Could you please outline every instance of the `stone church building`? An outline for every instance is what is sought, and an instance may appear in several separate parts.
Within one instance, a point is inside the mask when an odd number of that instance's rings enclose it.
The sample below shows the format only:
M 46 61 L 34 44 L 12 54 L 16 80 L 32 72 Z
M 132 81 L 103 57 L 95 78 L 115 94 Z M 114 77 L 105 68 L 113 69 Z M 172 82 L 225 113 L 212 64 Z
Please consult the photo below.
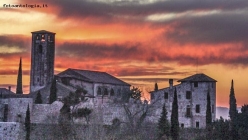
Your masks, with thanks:
M 72 69 L 70 68 L 56 75 L 57 82 L 61 82 L 63 84 L 67 86 L 70 86 L 74 88 L 81 87 L 87 90 L 87 94 L 92 96 L 94 97 L 91 101 L 91 103 L 95 104 L 99 104 L 104 101 L 105 102 L 109 102 L 111 100 L 115 100 L 116 101 L 121 100 L 124 95 L 130 90 L 130 85 L 126 83 L 119 79 L 118 79 L 111 75 L 105 72 L 94 71 L 84 70 Z
M 151 102 L 159 101 L 156 104 L 160 109 L 164 103 L 168 112 L 168 116 L 171 116 L 172 106 L 175 88 L 177 89 L 178 107 L 179 121 L 180 127 L 184 127 L 203 128 L 207 125 L 205 124 L 206 120 L 207 96 L 208 91 L 210 94 L 212 119 L 214 120 L 216 116 L 216 83 L 217 81 L 210 77 L 206 75 L 201 73 L 202 74 L 196 74 L 177 81 L 181 83 L 177 85 L 173 85 L 173 79 L 169 79 L 169 87 L 161 89 L 160 90 L 151 92 Z M 159 117 L 161 113 L 161 111 L 156 110 L 154 113 L 155 118 L 153 119 L 158 119 L 158 115 Z
M 91 103 L 98 103 L 103 100 L 106 101 L 111 98 L 117 100 L 122 96 L 130 89 L 130 85 L 115 77 L 107 73 L 103 72 L 94 71 L 86 70 L 72 69 L 70 68 L 54 76 L 54 69 L 55 47 L 55 33 L 43 30 L 32 32 L 32 42 L 31 63 L 30 86 L 30 93 L 33 98 L 35 98 L 38 90 L 40 91 L 44 102 L 48 103 L 49 91 L 51 84 L 53 78 L 56 78 L 57 84 L 59 88 L 65 88 L 68 90 L 63 90 L 60 92 L 58 92 L 58 98 L 61 99 L 66 96 L 71 92 L 75 91 L 79 87 L 87 90 L 88 94 L 95 98 L 91 100 Z
M 88 99 L 86 107 L 91 107 L 96 116 L 102 117 L 102 121 L 100 123 L 111 125 L 112 121 L 117 118 L 123 122 L 127 121 L 126 113 L 121 102 L 123 103 L 124 99 L 127 99 L 130 88 L 131 85 L 105 72 L 84 70 L 69 68 L 55 75 L 54 72 L 55 50 L 55 33 L 43 30 L 32 32 L 31 60 L 30 83 L 30 94 L 21 94 L 17 95 L 6 89 L 0 89 L 1 93 L 0 104 L 0 131 L 0 139 L 4 138 L 17 137 L 17 135 L 21 133 L 19 126 L 24 122 L 27 108 L 28 106 L 30 110 L 31 123 L 48 123 L 48 117 L 59 117 L 60 110 L 63 105 L 60 101 L 71 92 L 75 92 L 79 88 L 83 88 L 87 91 Z M 179 112 L 179 122 L 181 127 L 205 128 L 205 122 L 207 98 L 207 93 L 210 93 L 212 113 L 212 118 L 215 119 L 216 109 L 216 80 L 204 74 L 196 74 L 178 81 L 181 84 L 173 85 L 173 79 L 169 79 L 169 87 L 151 92 L 151 104 L 155 102 L 155 108 L 148 114 L 146 119 L 151 122 L 157 123 L 161 113 L 163 104 L 167 105 L 168 117 L 171 115 L 174 89 L 177 88 Z M 57 94 L 58 100 L 51 104 L 47 104 L 49 99 L 50 89 L 53 78 L 57 79 L 56 80 Z M 43 103 L 41 104 L 35 104 L 34 101 L 40 91 Z M 17 130 L 10 134 L 9 135 L 8 131 L 15 128 Z M 56 121 L 52 121 L 51 123 L 56 123 Z

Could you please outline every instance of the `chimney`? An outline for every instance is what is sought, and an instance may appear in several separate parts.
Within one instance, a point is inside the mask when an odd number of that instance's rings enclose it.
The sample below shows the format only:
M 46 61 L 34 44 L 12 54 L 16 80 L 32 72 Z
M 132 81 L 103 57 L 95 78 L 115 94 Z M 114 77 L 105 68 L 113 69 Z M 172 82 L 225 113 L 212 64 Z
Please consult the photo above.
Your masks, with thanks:
M 11 86 L 8 87 L 9 91 L 10 93 L 11 91 Z
M 172 88 L 173 86 L 173 79 L 169 79 L 169 87 Z

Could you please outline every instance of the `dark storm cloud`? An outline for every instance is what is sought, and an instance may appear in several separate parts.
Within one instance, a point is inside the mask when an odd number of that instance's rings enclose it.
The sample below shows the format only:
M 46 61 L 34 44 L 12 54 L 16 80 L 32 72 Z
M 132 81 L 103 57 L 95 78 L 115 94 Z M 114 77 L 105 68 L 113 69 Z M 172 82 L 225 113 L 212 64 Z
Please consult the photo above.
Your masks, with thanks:
M 73 15 L 71 14 L 82 15 L 87 15 L 102 16 L 110 14 L 131 15 L 145 15 L 158 13 L 169 12 L 182 12 L 190 10 L 199 10 L 220 9 L 237 9 L 244 8 L 248 6 L 248 2 L 246 1 L 226 1 L 222 0 L 218 1 L 201 1 L 195 0 L 181 1 L 158 1 L 153 3 L 147 4 L 135 4 L 127 2 L 124 2 L 124 4 L 118 4 L 118 2 L 114 3 L 115 4 L 110 4 L 98 2 L 86 1 L 78 1 L 74 3 L 75 2 L 64 0 L 58 0 L 60 1 L 55 3 L 58 4 L 62 7 L 63 7 L 63 10 L 61 14 L 67 16 L 70 12 L 72 17 Z
M 59 8 L 56 15 L 60 18 L 78 18 L 85 19 L 89 17 L 100 18 L 104 20 L 114 18 L 117 16 L 146 16 L 152 14 L 172 12 L 178 13 L 187 11 L 192 10 L 205 10 L 220 9 L 225 10 L 242 9 L 248 7 L 248 1 L 242 0 L 244 1 L 234 1 L 220 0 L 216 1 L 208 0 L 203 1 L 195 0 L 190 0 L 180 1 L 182 0 L 156 1 L 151 3 L 141 4 L 142 0 L 135 2 L 137 3 L 124 1 L 120 2 L 102 2 L 91 0 L 93 1 L 83 0 L 69 0 L 71 1 L 65 0 L 46 0 L 41 2 L 49 5 L 49 8 Z M 25 1 L 30 3 L 34 1 L 27 0 Z M 46 12 L 46 10 L 43 11 Z
M 138 55 L 139 51 L 139 44 L 114 44 L 110 45 L 91 43 L 74 43 L 66 42 L 58 47 L 57 51 L 57 55 L 64 56 L 79 58 L 83 58 L 102 59 L 106 58 L 107 59 L 129 59 L 129 57 L 133 58 L 134 57 L 138 57 L 141 55 Z
M 212 14 L 205 16 L 188 17 L 188 18 L 183 17 L 183 18 L 178 20 L 177 23 L 172 26 L 175 30 L 166 33 L 166 38 L 182 43 L 202 43 L 211 44 L 224 43 L 228 43 L 247 42 L 248 34 L 248 28 L 246 27 L 248 24 L 248 11 L 237 11 L 235 12 L 227 12 Z
M 0 35 L 0 48 L 3 47 L 10 49 L 14 50 L 13 51 L 13 53 L 20 54 L 20 53 L 29 52 L 29 49 L 30 43 L 28 38 L 24 36 L 20 35 Z M 0 54 L 2 55 L 6 54 L 7 50 L 0 50 Z
M 181 47 L 182 52 L 180 51 L 174 54 L 175 55 L 170 55 L 171 52 L 162 52 L 156 49 L 151 49 L 144 46 L 140 43 L 132 44 L 128 43 L 107 45 L 106 44 L 86 43 L 79 43 L 67 42 L 59 46 L 58 46 L 56 51 L 58 56 L 66 57 L 71 59 L 71 61 L 82 61 L 91 60 L 101 62 L 105 60 L 109 60 L 110 65 L 112 65 L 116 62 L 121 61 L 129 62 L 128 61 L 133 62 L 138 61 L 150 63 L 157 62 L 176 62 L 181 65 L 192 65 L 196 66 L 196 65 L 219 64 L 242 65 L 248 65 L 248 56 L 242 52 L 248 51 L 248 48 L 242 47 L 219 48 L 219 52 L 215 54 L 208 50 L 207 45 L 205 48 L 206 52 L 200 56 L 189 55 L 183 53 L 184 47 Z M 139 73 L 142 75 L 150 75 L 152 72 L 154 75 L 154 71 L 149 69 L 143 68 L 145 70 L 137 72 L 137 68 L 132 68 L 130 65 L 129 68 L 122 71 L 118 71 L 119 76 L 134 75 Z M 157 71 L 157 75 L 162 74 L 164 75 L 166 71 Z M 192 47 L 192 51 L 198 52 L 197 48 Z M 233 52 L 240 54 L 231 56 Z M 98 63 L 98 67 L 102 65 Z M 102 64 L 105 65 L 105 63 Z

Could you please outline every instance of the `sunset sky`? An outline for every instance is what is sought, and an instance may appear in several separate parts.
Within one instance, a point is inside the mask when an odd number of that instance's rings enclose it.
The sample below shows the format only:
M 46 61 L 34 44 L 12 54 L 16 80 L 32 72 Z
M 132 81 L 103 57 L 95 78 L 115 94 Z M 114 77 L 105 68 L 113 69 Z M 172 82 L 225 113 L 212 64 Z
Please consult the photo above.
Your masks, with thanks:
M 155 81 L 161 89 L 168 86 L 168 79 L 173 78 L 176 85 L 178 80 L 196 73 L 203 73 L 217 80 L 217 106 L 223 106 L 228 107 L 231 82 L 233 78 L 238 107 L 248 102 L 248 1 L 241 1 L 219 0 L 215 1 L 205 0 L 201 1 L 197 0 L 125 0 L 28 0 L 0 0 L 0 87 L 8 87 L 10 84 L 15 93 L 15 89 L 19 60 L 22 56 L 23 66 L 23 82 L 24 92 L 29 94 L 29 84 L 31 37 L 31 31 L 44 30 L 50 31 L 56 33 L 56 41 L 55 74 L 69 68 L 74 68 L 101 71 L 107 72 L 133 85 L 140 86 L 145 86 L 147 90 L 153 90 Z M 22 7 L 8 8 L 9 4 L 38 5 L 42 6 L 39 8 Z M 48 6 L 43 8 L 43 3 Z

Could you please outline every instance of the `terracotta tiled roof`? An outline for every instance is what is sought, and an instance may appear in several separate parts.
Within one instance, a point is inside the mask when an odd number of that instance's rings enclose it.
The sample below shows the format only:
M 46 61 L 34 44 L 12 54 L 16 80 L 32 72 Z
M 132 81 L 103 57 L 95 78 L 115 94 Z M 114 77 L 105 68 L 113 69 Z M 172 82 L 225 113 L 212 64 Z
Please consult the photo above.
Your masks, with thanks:
M 216 80 L 202 73 L 200 74 L 196 74 L 185 78 L 180 80 L 177 81 L 179 82 L 218 82 Z
M 123 85 L 130 86 L 129 84 L 109 74 L 105 72 L 93 71 L 88 70 L 70 69 L 70 68 L 56 75 L 59 77 L 69 77 L 78 79 L 89 82 L 102 83 L 110 84 Z

